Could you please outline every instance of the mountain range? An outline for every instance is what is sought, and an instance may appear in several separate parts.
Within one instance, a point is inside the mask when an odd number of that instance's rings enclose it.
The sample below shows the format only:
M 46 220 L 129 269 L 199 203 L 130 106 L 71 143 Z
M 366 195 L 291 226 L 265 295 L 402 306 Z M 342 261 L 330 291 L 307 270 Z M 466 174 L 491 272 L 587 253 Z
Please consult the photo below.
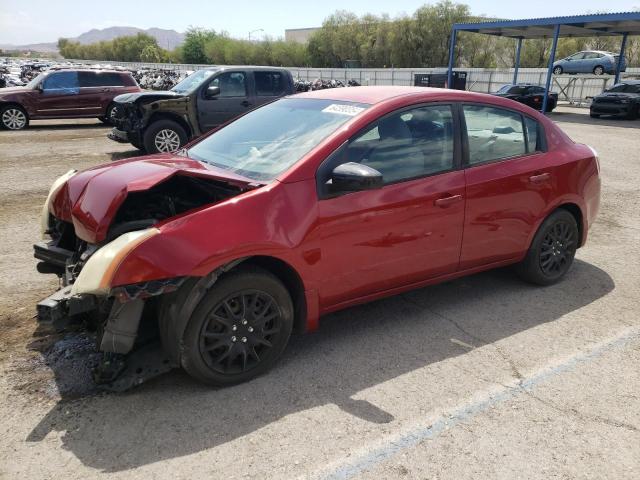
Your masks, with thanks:
M 115 26 L 102 29 L 93 29 L 69 40 L 79 42 L 82 44 L 89 44 L 101 41 L 109 41 L 118 37 L 135 35 L 138 33 L 145 33 L 155 38 L 161 48 L 172 50 L 184 41 L 184 34 L 174 30 L 157 28 L 141 29 L 142 28 L 123 26 Z M 55 42 L 30 44 L 24 45 L 0 44 L 0 49 L 9 50 L 28 50 L 40 52 L 57 52 L 57 41 Z

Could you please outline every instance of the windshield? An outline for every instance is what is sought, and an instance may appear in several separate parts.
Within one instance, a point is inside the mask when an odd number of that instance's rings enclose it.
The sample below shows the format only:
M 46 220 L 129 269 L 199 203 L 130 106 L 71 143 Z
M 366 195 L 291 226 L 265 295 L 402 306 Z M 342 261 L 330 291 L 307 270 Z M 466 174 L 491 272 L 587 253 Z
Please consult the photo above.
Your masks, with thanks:
M 209 70 L 200 70 L 190 75 L 170 89 L 177 93 L 190 93 L 195 89 L 205 80 L 213 75 L 217 71 L 208 69 Z
M 618 84 L 606 91 L 609 92 L 614 92 L 635 93 L 640 93 L 640 84 Z
M 46 73 L 44 72 L 38 75 L 29 82 L 26 86 L 31 89 L 35 89 L 42 81 L 46 75 Z
M 211 135 L 188 150 L 188 156 L 205 163 L 257 181 L 270 181 L 298 161 L 322 140 L 354 116 L 366 109 L 370 105 L 332 100 L 285 98 L 272 103 L 251 112 Z

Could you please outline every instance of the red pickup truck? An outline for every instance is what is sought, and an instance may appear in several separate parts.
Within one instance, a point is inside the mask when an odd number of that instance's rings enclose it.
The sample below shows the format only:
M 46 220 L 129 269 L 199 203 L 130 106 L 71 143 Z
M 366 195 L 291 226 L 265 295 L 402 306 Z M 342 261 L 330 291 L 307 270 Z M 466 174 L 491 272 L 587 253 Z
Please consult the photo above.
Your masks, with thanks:
M 44 72 L 36 77 L 26 87 L 0 88 L 0 127 L 11 130 L 20 130 L 27 127 L 30 120 L 80 118 L 98 118 L 108 124 L 115 111 L 114 97 L 124 93 L 141 92 L 140 88 L 129 72 L 112 70 L 65 69 Z

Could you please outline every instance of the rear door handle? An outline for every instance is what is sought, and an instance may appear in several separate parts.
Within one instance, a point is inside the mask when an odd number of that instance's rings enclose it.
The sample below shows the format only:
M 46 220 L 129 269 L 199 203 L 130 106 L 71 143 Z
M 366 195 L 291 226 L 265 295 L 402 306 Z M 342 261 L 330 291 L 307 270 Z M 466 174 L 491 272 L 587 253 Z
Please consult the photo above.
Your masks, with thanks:
M 442 198 L 437 199 L 434 201 L 434 205 L 440 207 L 444 208 L 449 206 L 462 200 L 462 195 L 451 195 L 453 196 L 449 196 Z
M 248 101 L 246 100 L 242 102 L 241 105 L 245 106 L 246 107 L 251 105 L 252 104 Z
M 551 176 L 550 173 L 541 173 L 543 174 L 534 175 L 529 177 L 529 181 L 534 184 L 538 184 L 543 183 L 549 180 Z

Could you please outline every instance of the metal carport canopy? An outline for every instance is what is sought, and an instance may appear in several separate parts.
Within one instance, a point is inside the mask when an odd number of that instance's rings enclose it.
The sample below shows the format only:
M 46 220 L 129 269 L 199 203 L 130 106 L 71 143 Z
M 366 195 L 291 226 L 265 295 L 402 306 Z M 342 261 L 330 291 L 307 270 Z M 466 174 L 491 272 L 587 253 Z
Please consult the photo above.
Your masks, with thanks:
M 519 64 L 521 47 L 523 39 L 553 38 L 553 43 L 549 60 L 546 87 L 547 93 L 549 90 L 558 37 L 585 37 L 608 36 L 622 36 L 620 58 L 616 70 L 615 84 L 619 81 L 619 73 L 628 35 L 640 35 L 640 11 L 638 12 L 629 12 L 572 16 L 514 20 L 506 20 L 471 23 L 458 23 L 453 25 L 450 44 L 448 72 L 448 86 L 452 85 L 453 78 L 454 56 L 457 32 L 463 31 L 482 34 L 513 38 L 518 40 L 514 76 L 514 83 L 516 83 Z M 546 110 L 547 96 L 545 94 L 542 111 Z

